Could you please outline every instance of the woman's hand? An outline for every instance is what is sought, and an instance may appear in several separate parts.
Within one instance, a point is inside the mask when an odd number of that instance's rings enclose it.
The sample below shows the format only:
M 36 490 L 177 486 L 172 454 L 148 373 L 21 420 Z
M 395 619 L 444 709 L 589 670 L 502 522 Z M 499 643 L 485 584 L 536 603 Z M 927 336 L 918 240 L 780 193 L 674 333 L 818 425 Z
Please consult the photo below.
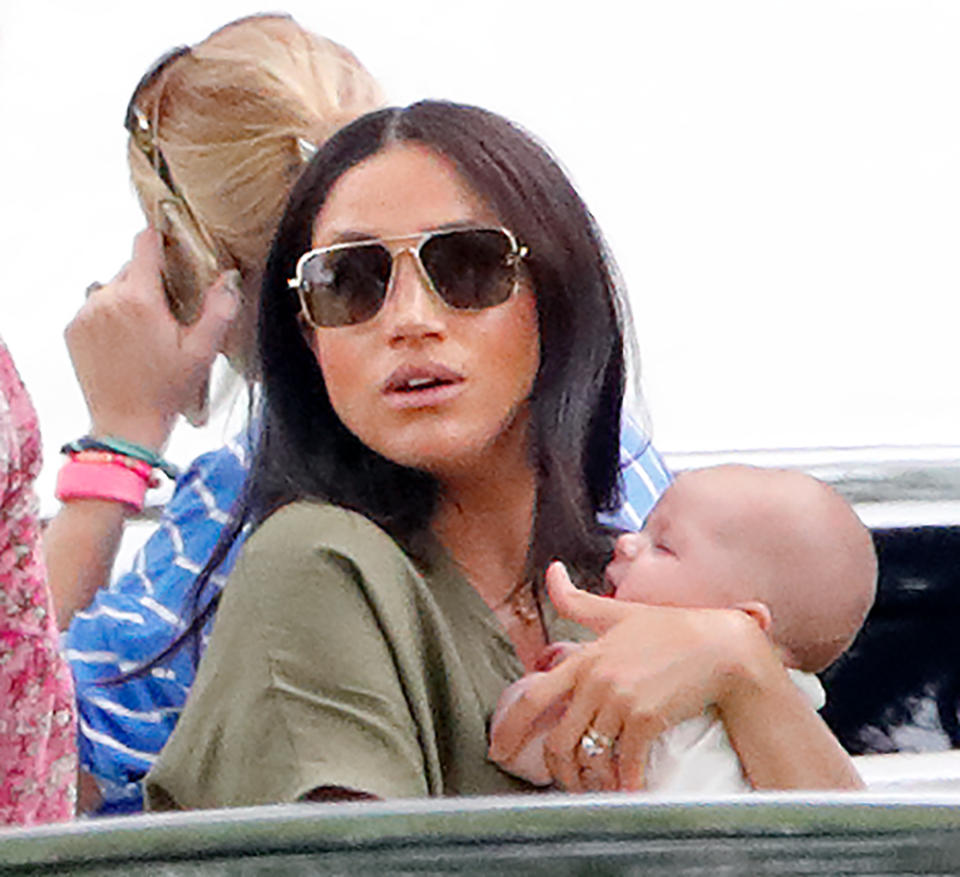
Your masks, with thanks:
M 666 729 L 701 714 L 710 704 L 717 707 L 753 785 L 758 788 L 833 788 L 857 785 L 854 772 L 846 756 L 792 683 L 759 626 L 745 613 L 729 610 L 658 607 L 603 598 L 575 589 L 561 564 L 553 563 L 547 572 L 548 591 L 560 614 L 596 631 L 601 636 L 554 669 L 541 675 L 516 705 L 491 742 L 491 758 L 506 762 L 527 742 L 542 715 L 557 701 L 570 697 L 565 714 L 548 735 L 545 746 L 547 764 L 555 780 L 569 791 L 642 790 L 650 745 Z M 788 746 L 779 739 L 785 735 L 792 740 Z M 780 726 L 792 722 L 801 730 Z
M 177 323 L 167 306 L 160 275 L 162 252 L 159 234 L 149 229 L 136 236 L 132 261 L 107 285 L 95 288 L 65 331 L 66 343 L 91 416 L 91 430 L 94 435 L 119 437 L 161 452 L 180 413 L 205 394 L 209 370 L 238 309 L 238 295 L 231 288 L 234 278 L 224 275 L 206 292 L 203 311 L 196 323 L 186 328 Z M 75 612 L 89 605 L 99 587 L 107 585 L 129 508 L 121 503 L 91 498 L 65 502 L 44 533 L 44 552 L 60 630 L 66 628 Z
M 604 598 L 576 589 L 561 563 L 552 563 L 546 575 L 550 595 L 560 614 L 593 630 L 601 637 L 537 679 L 511 713 L 509 727 L 500 727 L 491 752 L 496 761 L 508 760 L 515 747 L 527 738 L 529 729 L 542 725 L 541 717 L 558 699 L 570 698 L 563 716 L 546 738 L 546 761 L 556 781 L 569 791 L 643 789 L 648 750 L 653 740 L 669 727 L 701 713 L 705 707 L 722 699 L 729 681 L 729 657 L 719 643 L 731 636 L 750 636 L 752 622 L 740 613 L 655 607 Z
M 174 319 L 167 305 L 161 281 L 162 246 L 159 234 L 150 228 L 136 236 L 132 259 L 110 283 L 95 289 L 65 331 L 66 343 L 91 416 L 93 434 L 114 435 L 161 451 L 180 412 L 194 408 L 205 391 L 211 366 L 237 313 L 239 299 L 236 272 L 226 272 L 205 293 L 203 312 L 192 326 L 183 326 Z

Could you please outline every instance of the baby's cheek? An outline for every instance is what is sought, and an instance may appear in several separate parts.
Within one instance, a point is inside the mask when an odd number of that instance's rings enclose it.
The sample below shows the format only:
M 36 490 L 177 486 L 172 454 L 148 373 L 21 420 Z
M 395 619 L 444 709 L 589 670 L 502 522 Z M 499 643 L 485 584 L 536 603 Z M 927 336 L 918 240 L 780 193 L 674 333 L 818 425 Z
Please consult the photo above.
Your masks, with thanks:
M 613 598 L 629 602 L 648 602 L 650 589 L 646 585 L 646 577 L 639 574 L 632 564 L 627 566 L 626 573 L 615 578 L 609 577 L 614 587 Z

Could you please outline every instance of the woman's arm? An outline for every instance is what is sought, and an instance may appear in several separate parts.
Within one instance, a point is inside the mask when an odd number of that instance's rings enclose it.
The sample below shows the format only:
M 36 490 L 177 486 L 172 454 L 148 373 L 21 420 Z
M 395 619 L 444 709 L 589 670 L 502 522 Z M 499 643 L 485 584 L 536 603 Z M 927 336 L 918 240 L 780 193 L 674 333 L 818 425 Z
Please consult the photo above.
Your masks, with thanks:
M 548 571 L 550 595 L 561 614 L 597 631 L 602 636 L 543 677 L 492 741 L 491 757 L 501 762 L 523 745 L 537 717 L 555 701 L 569 694 L 571 699 L 567 712 L 547 740 L 547 761 L 556 780 L 572 791 L 602 788 L 642 789 L 649 746 L 663 731 L 715 705 L 754 788 L 860 788 L 860 781 L 844 751 L 788 676 L 761 629 L 746 615 L 738 611 L 653 607 L 600 598 L 575 589 L 559 564 Z M 584 749 L 581 741 L 590 731 L 601 746 Z
M 737 752 L 748 778 L 755 789 L 858 789 L 864 786 L 848 755 L 804 695 L 789 678 L 777 660 L 769 661 L 770 648 L 765 636 L 758 639 L 752 630 L 748 641 L 756 643 L 759 651 L 755 659 L 741 664 L 741 670 L 719 710 L 732 743 Z M 733 621 L 756 627 L 749 617 L 736 612 Z
M 77 499 L 65 503 L 43 531 L 43 548 L 59 629 L 66 630 L 74 614 L 88 606 L 99 588 L 109 582 L 112 566 L 118 550 L 125 522 L 132 510 L 122 503 L 109 500 Z
M 103 790 L 106 804 L 113 813 L 143 809 L 137 785 L 170 734 L 195 674 L 188 649 L 159 668 L 160 672 L 130 677 L 119 683 L 107 682 L 152 658 L 169 645 L 183 629 L 183 617 L 191 605 L 190 595 L 199 569 L 203 567 L 219 539 L 245 477 L 245 438 L 198 458 L 179 479 L 176 490 L 163 511 L 158 526 L 111 588 L 97 591 L 87 612 L 75 616 L 64 636 L 75 680 L 78 709 L 81 717 L 80 750 L 81 767 L 94 776 Z M 230 570 L 236 551 L 227 556 L 210 587 Z M 95 810 L 101 805 L 93 798 L 88 798 Z
M 66 342 L 91 418 L 91 434 L 129 440 L 158 452 L 165 446 L 177 417 L 203 391 L 209 370 L 237 310 L 237 296 L 226 274 L 206 292 L 203 315 L 190 328 L 179 325 L 167 308 L 160 277 L 162 253 L 159 235 L 149 228 L 135 238 L 133 257 L 112 282 L 94 290 L 65 331 Z M 47 528 L 43 545 L 60 628 L 66 627 L 74 613 L 88 605 L 97 589 L 107 583 L 129 508 L 120 503 L 91 499 L 68 501 Z

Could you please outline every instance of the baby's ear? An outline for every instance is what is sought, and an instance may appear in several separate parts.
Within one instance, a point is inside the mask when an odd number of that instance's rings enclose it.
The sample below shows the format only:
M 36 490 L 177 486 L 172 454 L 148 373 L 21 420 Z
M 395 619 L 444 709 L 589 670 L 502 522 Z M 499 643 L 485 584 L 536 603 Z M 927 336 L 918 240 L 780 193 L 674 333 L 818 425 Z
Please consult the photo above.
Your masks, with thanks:
M 769 635 L 772 627 L 772 614 L 767 604 L 760 601 L 751 600 L 734 604 L 731 608 L 745 612 L 755 620 L 764 632 L 765 634 Z

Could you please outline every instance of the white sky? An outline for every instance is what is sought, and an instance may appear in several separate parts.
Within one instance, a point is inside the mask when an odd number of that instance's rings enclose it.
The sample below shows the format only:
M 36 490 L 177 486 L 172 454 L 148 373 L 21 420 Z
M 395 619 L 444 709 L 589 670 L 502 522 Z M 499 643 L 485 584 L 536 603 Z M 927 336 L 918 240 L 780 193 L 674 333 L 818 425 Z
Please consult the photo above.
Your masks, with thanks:
M 480 104 L 519 121 L 546 141 L 569 170 L 616 252 L 634 304 L 655 442 L 663 450 L 935 443 L 960 445 L 960 400 L 956 348 L 960 312 L 960 3 L 950 0 L 593 0 L 589 3 L 422 0 L 415 4 L 378 0 L 313 3 L 285 7 L 305 25 L 349 46 L 381 80 L 394 103 L 438 96 Z M 5 0 L 0 10 L 0 327 L 39 409 L 48 463 L 39 489 L 48 502 L 60 444 L 85 432 L 86 414 L 62 343 L 62 331 L 92 279 L 108 280 L 124 261 L 140 219 L 126 176 L 122 115 L 132 88 L 154 59 L 176 43 L 195 42 L 232 17 L 270 7 L 244 2 L 167 0 L 153 4 L 98 0 Z M 218 436 L 177 435 L 171 453 L 182 461 Z

